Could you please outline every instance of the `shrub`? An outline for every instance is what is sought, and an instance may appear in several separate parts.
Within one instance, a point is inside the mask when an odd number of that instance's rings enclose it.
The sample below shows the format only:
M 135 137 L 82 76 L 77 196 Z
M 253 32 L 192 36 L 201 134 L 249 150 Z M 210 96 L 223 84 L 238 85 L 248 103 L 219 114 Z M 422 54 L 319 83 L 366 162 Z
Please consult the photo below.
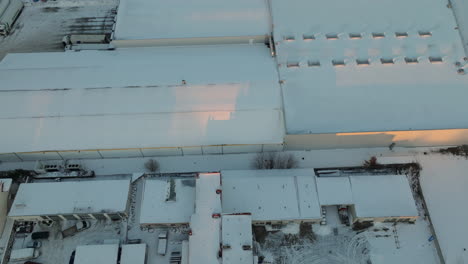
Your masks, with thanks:
M 149 159 L 149 160 L 145 162 L 145 168 L 151 172 L 157 172 L 155 171 L 159 170 L 159 165 L 158 161 L 153 159 Z
M 263 153 L 258 153 L 255 157 L 253 161 L 253 167 L 256 169 L 287 169 L 296 168 L 298 164 L 297 159 L 291 154 L 272 152 L 267 152 Z

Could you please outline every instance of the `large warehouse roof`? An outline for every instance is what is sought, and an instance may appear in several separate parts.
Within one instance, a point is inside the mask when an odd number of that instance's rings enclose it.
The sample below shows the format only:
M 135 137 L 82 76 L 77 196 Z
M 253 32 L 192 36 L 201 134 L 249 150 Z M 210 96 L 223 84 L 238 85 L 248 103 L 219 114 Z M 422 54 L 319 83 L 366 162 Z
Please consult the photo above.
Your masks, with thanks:
M 30 183 L 21 184 L 13 204 L 10 209 L 9 216 L 25 216 L 81 214 L 105 213 L 126 212 L 130 186 L 130 180 L 102 180 L 100 181 L 90 181 L 56 182 Z
M 223 213 L 251 213 L 253 221 L 263 221 L 313 219 L 318 219 L 321 217 L 314 173 L 313 169 L 295 169 L 291 170 L 242 170 L 222 171 L 223 191 Z
M 452 11 L 444 1 L 364 0 L 345 2 L 337 0 L 323 1 L 298 0 L 294 1 L 273 0 L 271 5 L 274 24 L 274 32 L 280 76 L 283 81 L 284 104 L 287 134 L 298 134 L 336 133 L 468 128 L 466 117 L 468 110 L 462 107 L 468 84 L 468 75 L 457 75 L 457 70 L 466 63 L 463 59 L 465 55 Z M 364 6 L 367 12 L 362 12 Z M 458 61 L 461 65 L 455 66 Z
M 57 150 L 114 149 L 153 147 L 175 147 L 232 144 L 282 144 L 284 132 L 280 91 L 274 62 L 265 46 L 245 45 L 222 46 L 120 49 L 113 51 L 89 51 L 58 53 L 10 54 L 0 64 L 0 93 L 0 123 L 4 137 L 0 142 L 0 148 L 3 153 Z
M 269 34 L 270 30 L 270 22 L 268 10 L 267 1 L 263 0 L 239 0 L 235 1 L 223 0 L 203 0 L 199 1 L 181 0 L 174 0 L 170 1 L 162 0 L 121 0 L 117 16 L 117 22 L 115 32 L 115 39 L 150 39 L 220 37 L 240 36 L 263 35 Z

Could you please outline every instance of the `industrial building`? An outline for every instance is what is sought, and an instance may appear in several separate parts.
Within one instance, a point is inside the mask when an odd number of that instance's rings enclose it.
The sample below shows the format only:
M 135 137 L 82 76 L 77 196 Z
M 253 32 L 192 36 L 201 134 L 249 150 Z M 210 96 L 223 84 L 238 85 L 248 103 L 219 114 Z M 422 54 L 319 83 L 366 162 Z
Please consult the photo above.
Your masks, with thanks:
M 144 181 L 142 202 L 141 200 L 140 218 L 139 221 L 142 226 L 174 225 L 181 224 L 188 224 L 195 210 L 195 202 L 196 198 L 195 191 L 195 179 L 174 179 L 148 179 Z
M 288 221 L 309 222 L 319 222 L 321 218 L 320 208 L 313 169 L 295 169 L 291 170 L 244 170 L 222 171 L 223 189 L 223 213 L 251 213 L 252 221 L 257 224 L 274 223 L 287 223 Z
M 215 154 L 282 150 L 284 130 L 280 91 L 275 66 L 267 49 L 262 45 L 227 45 L 223 46 L 206 46 L 121 49 L 113 51 L 91 51 L 56 53 L 10 54 L 0 64 L 1 122 L 6 140 L 0 141 L 1 153 L 0 160 L 11 161 L 46 159 L 72 159 Z M 55 71 L 54 75 L 49 78 L 43 78 L 43 71 Z
M 119 220 L 127 216 L 129 202 L 130 180 L 95 180 L 97 181 L 55 182 L 25 183 L 20 185 L 18 192 L 9 212 L 8 216 L 14 220 L 27 221 L 37 221 L 48 220 L 57 221 L 86 219 L 111 220 Z

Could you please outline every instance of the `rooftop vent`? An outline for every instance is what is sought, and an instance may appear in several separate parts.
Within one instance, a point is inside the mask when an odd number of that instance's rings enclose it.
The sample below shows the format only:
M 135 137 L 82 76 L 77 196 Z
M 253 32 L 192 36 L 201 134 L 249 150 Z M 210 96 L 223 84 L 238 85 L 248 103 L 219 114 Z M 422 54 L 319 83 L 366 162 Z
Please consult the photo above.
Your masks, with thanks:
M 303 36 L 303 40 L 308 41 L 315 40 L 315 36 L 312 34 L 304 34 Z
M 394 64 L 394 59 L 392 58 L 381 58 L 380 60 L 382 64 Z
M 311 67 L 319 67 L 321 65 L 320 62 L 321 61 L 315 60 L 309 60 L 308 62 L 308 66 Z
M 429 31 L 420 31 L 418 32 L 420 37 L 428 37 L 432 36 L 432 33 Z
M 412 57 L 405 57 L 405 62 L 408 64 L 415 64 L 419 62 L 418 58 Z
M 362 39 L 362 34 L 360 33 L 350 33 L 349 36 L 350 39 Z
M 287 68 L 298 68 L 299 66 L 299 62 L 288 62 L 287 64 Z
M 330 34 L 326 34 L 326 38 L 329 40 L 335 40 L 339 38 L 338 35 L 339 34 L 333 33 L 328 33 Z
M 404 38 L 408 37 L 408 33 L 406 32 L 396 32 L 395 35 L 397 38 Z
M 295 40 L 295 37 L 291 35 L 289 36 L 284 36 L 284 40 L 288 42 L 291 42 Z
M 443 61 L 442 57 L 429 57 L 429 61 L 432 63 L 436 64 L 437 63 L 442 63 Z
M 378 32 L 374 32 L 373 34 L 372 32 L 372 37 L 376 39 L 384 38 L 385 36 L 385 34 L 383 33 Z
M 370 65 L 370 63 L 369 59 L 357 59 L 356 61 L 357 65 L 362 66 L 366 66 Z
M 344 60 L 340 60 L 334 59 L 336 60 L 332 60 L 332 62 L 333 66 L 340 67 L 345 66 L 345 64 Z

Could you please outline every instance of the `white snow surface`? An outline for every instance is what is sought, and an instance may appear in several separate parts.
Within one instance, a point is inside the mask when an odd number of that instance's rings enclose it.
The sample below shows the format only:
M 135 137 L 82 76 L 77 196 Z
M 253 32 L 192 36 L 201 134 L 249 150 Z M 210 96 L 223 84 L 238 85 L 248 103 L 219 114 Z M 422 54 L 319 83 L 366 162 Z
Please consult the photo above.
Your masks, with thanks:
M 56 53 L 10 54 L 0 64 L 0 111 L 0 123 L 6 140 L 0 141 L 1 152 L 21 152 L 55 150 L 109 149 L 122 148 L 198 146 L 204 145 L 282 143 L 284 132 L 281 97 L 274 63 L 266 47 L 253 45 L 231 45 L 221 46 L 119 49 L 114 51 L 89 51 Z
M 225 170 L 221 171 L 223 183 L 223 213 L 251 213 L 253 221 L 296 220 L 305 219 L 303 220 L 320 219 L 321 215 L 313 169 L 296 169 L 292 170 Z
M 316 178 L 318 194 L 321 206 L 328 205 L 346 205 L 353 204 L 353 200 L 351 187 L 349 177 L 318 177 Z
M 196 183 L 196 196 L 195 213 L 191 216 L 190 227 L 193 233 L 189 238 L 189 263 L 202 263 L 211 264 L 220 263 L 218 257 L 218 252 L 221 240 L 221 217 L 217 218 L 213 218 L 213 214 L 221 214 L 221 195 L 216 193 L 216 190 L 221 189 L 221 181 L 219 173 L 200 173 Z
M 248 246 L 253 247 L 252 242 L 252 220 L 251 215 L 222 215 L 222 245 L 228 245 L 232 248 L 227 249 L 223 249 L 222 262 L 224 264 L 248 264 L 253 263 L 253 250 L 244 250 L 242 246 Z
M 465 226 L 468 213 L 465 209 L 468 198 L 468 180 L 467 176 L 468 166 L 468 160 L 464 157 L 459 157 L 448 155 L 433 155 L 418 155 L 414 158 L 422 167 L 420 181 L 425 200 L 437 237 L 437 239 L 446 263 L 467 263 L 468 261 L 468 244 L 467 240 L 468 234 L 468 230 Z
M 120 264 L 145 264 L 146 254 L 146 244 L 130 244 L 126 245 L 122 245 Z
M 355 206 L 356 216 L 364 218 L 369 217 L 399 217 L 404 216 L 409 217 L 414 216 L 418 216 L 418 212 L 415 203 L 408 181 L 405 175 L 369 175 L 365 176 L 349 176 L 353 194 L 353 199 Z
M 125 212 L 127 208 L 130 186 L 130 180 L 95 180 L 91 181 L 48 182 L 34 183 L 24 183 L 20 185 L 18 192 L 9 213 L 9 216 L 33 216 L 44 215 L 97 213 L 108 212 Z
M 468 112 L 461 107 L 468 82 L 468 75 L 459 75 L 455 63 L 460 62 L 463 68 L 465 54 L 452 11 L 446 7 L 447 2 L 442 0 L 417 0 L 409 2 L 402 0 L 385 0 L 381 1 L 361 0 L 350 2 L 335 0 L 321 2 L 302 0 L 288 1 L 272 0 L 272 8 L 277 58 L 283 91 L 287 134 L 358 132 L 467 128 L 468 123 L 464 117 Z M 345 62 L 343 67 L 333 66 L 332 60 Z M 417 59 L 419 63 L 407 64 L 405 58 Z M 442 59 L 440 63 L 429 63 L 430 57 Z M 394 64 L 382 64 L 381 59 L 392 59 Z M 373 33 L 384 34 L 384 38 L 374 38 Z M 358 59 L 370 64 L 357 64 Z M 407 33 L 399 38 L 396 33 Z
M 367 132 L 401 130 L 450 129 L 468 128 L 468 123 L 466 119 L 467 111 L 462 107 L 468 84 L 468 75 L 460 75 L 456 73 L 456 68 L 449 63 L 435 64 L 423 61 L 417 65 L 407 64 L 400 59 L 393 65 L 384 65 L 374 58 L 369 66 L 347 65 L 343 67 L 333 67 L 330 61 L 324 61 L 320 67 L 280 68 L 282 79 L 286 80 L 283 86 L 286 127 L 288 134 L 330 133 L 349 132 Z M 308 118 L 303 117 L 307 113 Z
M 74 263 L 79 264 L 113 264 L 117 263 L 118 254 L 119 246 L 117 243 L 112 245 L 88 245 L 78 246 L 76 250 L 75 261 Z
M 184 179 L 174 179 L 176 196 L 175 201 L 166 201 L 170 186 L 170 179 L 146 179 L 144 183 L 143 196 L 141 204 L 140 217 L 140 224 L 160 224 L 189 223 L 195 207 L 195 187 L 188 186 L 183 184 Z M 186 179 L 190 182 L 195 179 Z
M 166 1 L 164 0 L 121 0 L 118 11 L 115 32 L 115 39 L 150 39 L 173 38 L 212 37 L 221 37 L 240 36 L 263 35 L 269 34 L 270 30 L 270 19 L 267 1 L 263 0 L 239 0 L 235 1 L 223 0 L 203 0 L 199 1 L 181 0 Z

